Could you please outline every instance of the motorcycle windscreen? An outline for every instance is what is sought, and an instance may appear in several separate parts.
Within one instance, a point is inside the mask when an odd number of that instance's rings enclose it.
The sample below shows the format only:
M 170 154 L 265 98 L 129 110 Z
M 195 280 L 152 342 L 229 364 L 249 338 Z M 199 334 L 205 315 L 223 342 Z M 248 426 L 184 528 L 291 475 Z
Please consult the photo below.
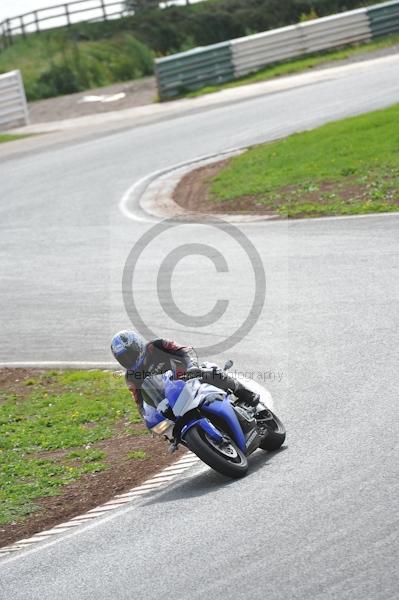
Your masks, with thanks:
M 188 381 L 179 395 L 173 407 L 174 416 L 180 417 L 201 405 L 205 401 L 222 400 L 226 394 L 218 388 L 209 384 L 202 383 L 197 379 L 193 379 Z
M 142 384 L 141 391 L 143 395 L 143 399 L 146 403 L 155 408 L 164 400 L 165 396 L 165 382 L 164 375 L 159 374 L 146 377 Z

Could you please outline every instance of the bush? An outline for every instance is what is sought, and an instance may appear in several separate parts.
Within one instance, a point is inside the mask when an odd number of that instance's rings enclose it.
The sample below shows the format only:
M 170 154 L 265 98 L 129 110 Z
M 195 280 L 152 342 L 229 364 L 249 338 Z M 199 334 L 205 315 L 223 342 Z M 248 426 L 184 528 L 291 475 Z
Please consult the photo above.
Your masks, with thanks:
M 28 99 L 33 100 L 73 93 L 122 81 L 139 78 L 153 73 L 153 61 L 152 54 L 146 46 L 129 34 L 124 34 L 105 42 L 68 42 L 64 40 L 52 58 L 51 63 L 39 72 L 36 77 L 25 80 L 25 86 Z
M 312 10 L 308 13 L 303 13 L 300 17 L 300 22 L 305 22 L 313 20 L 318 18 L 318 16 L 315 10 L 314 9 L 310 9 Z
M 31 99 L 52 97 L 77 92 L 85 88 L 80 88 L 76 75 L 70 67 L 66 64 L 51 64 L 49 68 L 41 74 L 32 92 L 30 92 Z

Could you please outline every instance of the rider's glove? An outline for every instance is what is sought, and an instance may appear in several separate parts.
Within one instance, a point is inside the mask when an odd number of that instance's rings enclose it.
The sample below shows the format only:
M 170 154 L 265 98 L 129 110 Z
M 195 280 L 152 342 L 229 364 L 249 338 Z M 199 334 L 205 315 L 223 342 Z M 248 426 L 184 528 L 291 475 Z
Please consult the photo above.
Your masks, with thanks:
M 186 378 L 189 379 L 197 378 L 202 376 L 203 372 L 204 371 L 200 368 L 196 366 L 191 366 L 193 367 L 189 367 L 186 372 Z

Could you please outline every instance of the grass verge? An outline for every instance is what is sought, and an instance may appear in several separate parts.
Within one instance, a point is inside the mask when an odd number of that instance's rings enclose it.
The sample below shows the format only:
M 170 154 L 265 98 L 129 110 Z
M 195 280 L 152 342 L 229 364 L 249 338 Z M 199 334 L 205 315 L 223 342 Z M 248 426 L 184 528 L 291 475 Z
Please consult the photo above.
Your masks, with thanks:
M 8 524 L 22 520 L 42 508 L 37 500 L 62 494 L 64 487 L 85 475 L 98 473 L 109 468 L 108 453 L 104 444 L 99 448 L 99 441 L 131 435 L 138 437 L 146 435 L 145 429 L 137 431 L 136 423 L 141 423 L 141 418 L 125 387 L 123 378 L 116 378 L 110 372 L 94 371 L 51 371 L 22 377 L 16 371 L 1 381 L 0 403 L 0 524 Z M 135 450 L 125 455 L 126 460 L 146 459 L 146 453 L 142 450 Z
M 278 77 L 302 72 L 327 63 L 348 59 L 360 55 L 370 53 L 399 44 L 399 35 L 397 34 L 391 36 L 385 37 L 379 40 L 348 47 L 344 49 L 319 53 L 287 62 L 271 65 L 254 73 L 224 84 L 212 86 L 208 86 L 192 92 L 189 92 L 183 96 L 192 98 L 234 87 L 257 83 Z
M 293 135 L 283 140 L 258 146 L 233 159 L 209 182 L 211 198 L 215 204 L 222 203 L 234 209 L 235 204 L 244 204 L 255 211 L 265 209 L 282 217 L 312 217 L 330 215 L 344 215 L 399 211 L 399 104 L 390 108 L 328 124 L 311 131 Z
M 25 135 L 15 134 L 0 134 L 0 143 L 3 143 L 21 139 L 28 136 Z

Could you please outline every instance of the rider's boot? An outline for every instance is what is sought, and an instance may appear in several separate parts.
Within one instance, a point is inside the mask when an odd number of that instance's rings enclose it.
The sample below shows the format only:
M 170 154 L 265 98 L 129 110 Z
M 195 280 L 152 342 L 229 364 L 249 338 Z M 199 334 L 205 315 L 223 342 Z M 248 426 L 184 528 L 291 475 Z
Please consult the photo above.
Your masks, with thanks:
M 212 384 L 225 390 L 231 390 L 237 397 L 239 401 L 248 406 L 255 408 L 259 402 L 259 394 L 253 392 L 246 388 L 241 382 L 222 371 L 216 370 L 211 371 L 204 371 L 202 379 L 206 382 Z
M 235 389 L 233 390 L 239 401 L 251 407 L 256 408 L 259 403 L 260 397 L 258 393 L 254 393 L 239 382 L 235 380 Z

